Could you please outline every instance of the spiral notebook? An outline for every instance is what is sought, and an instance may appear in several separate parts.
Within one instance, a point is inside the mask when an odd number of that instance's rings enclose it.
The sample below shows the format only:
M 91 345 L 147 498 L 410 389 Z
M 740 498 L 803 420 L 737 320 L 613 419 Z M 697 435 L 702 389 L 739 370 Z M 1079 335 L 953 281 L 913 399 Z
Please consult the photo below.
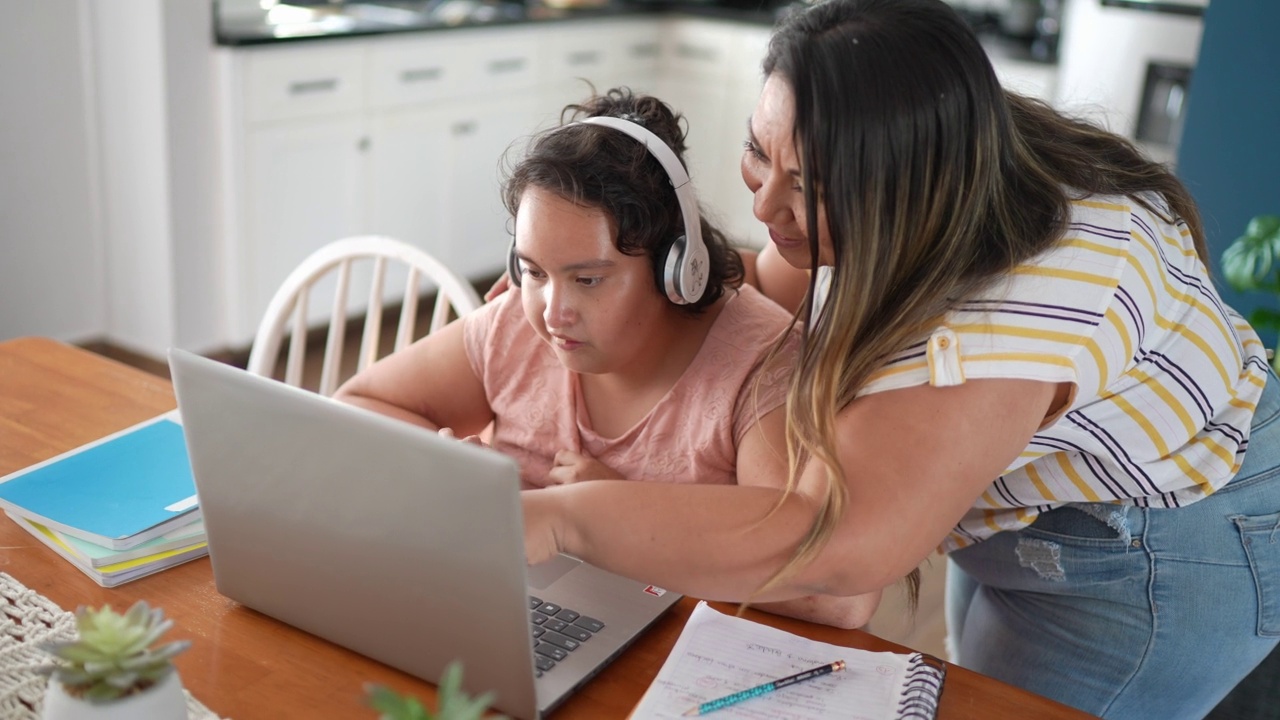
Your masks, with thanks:
M 833 718 L 864 720 L 934 720 L 943 686 L 945 666 L 939 659 L 920 653 L 873 652 L 810 640 L 778 629 L 716 611 L 703 603 L 698 604 L 655 680 L 630 716 L 631 720 L 684 719 L 688 710 L 702 703 L 837 660 L 845 661 L 847 669 L 752 698 L 709 714 L 717 720 L 814 720 Z

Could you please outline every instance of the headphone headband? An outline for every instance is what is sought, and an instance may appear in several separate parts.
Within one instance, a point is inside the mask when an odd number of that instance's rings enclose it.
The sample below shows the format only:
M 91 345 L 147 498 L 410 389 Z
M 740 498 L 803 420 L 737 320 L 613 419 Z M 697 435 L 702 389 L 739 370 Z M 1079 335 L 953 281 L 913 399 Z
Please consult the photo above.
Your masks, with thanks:
M 606 116 L 593 116 L 573 123 L 605 126 L 621 132 L 642 143 L 651 156 L 659 161 L 674 188 L 680 208 L 684 227 L 684 234 L 676 238 L 655 253 L 656 278 L 662 292 L 672 303 L 681 305 L 695 303 L 703 296 L 708 280 L 709 254 L 701 234 L 701 224 L 696 196 L 688 173 L 676 154 L 661 138 L 639 124 L 618 117 Z M 517 287 L 520 283 L 520 269 L 513 240 L 508 256 L 508 275 Z
M 641 142 L 652 156 L 658 160 L 666 172 L 676 194 L 684 225 L 684 234 L 664 259 L 660 258 L 664 292 L 674 304 L 691 304 L 701 298 L 707 284 L 708 254 L 701 232 L 701 225 L 696 194 L 686 169 L 670 146 L 654 133 L 637 123 L 613 116 L 593 116 L 577 121 L 581 123 L 606 126 L 624 133 Z

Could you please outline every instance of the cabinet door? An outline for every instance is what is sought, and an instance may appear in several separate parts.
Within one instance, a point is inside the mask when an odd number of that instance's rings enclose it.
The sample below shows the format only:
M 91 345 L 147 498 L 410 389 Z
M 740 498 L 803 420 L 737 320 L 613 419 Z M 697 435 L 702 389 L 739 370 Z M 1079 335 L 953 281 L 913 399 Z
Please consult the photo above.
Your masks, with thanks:
M 536 101 L 534 93 L 519 93 L 499 100 L 479 101 L 457 106 L 449 114 L 447 131 L 449 135 L 449 248 L 447 264 L 456 272 L 474 280 L 502 272 L 511 238 L 507 214 L 500 195 L 505 170 L 523 151 L 527 137 L 534 131 Z
M 230 263 L 244 273 L 232 289 L 243 302 L 233 322 L 236 341 L 251 340 L 268 302 L 288 274 L 312 251 L 331 241 L 364 231 L 365 145 L 364 121 L 359 115 L 256 126 L 246 133 L 244 193 L 245 226 L 235 247 L 240 256 Z M 328 308 L 311 306 L 311 319 L 327 318 Z

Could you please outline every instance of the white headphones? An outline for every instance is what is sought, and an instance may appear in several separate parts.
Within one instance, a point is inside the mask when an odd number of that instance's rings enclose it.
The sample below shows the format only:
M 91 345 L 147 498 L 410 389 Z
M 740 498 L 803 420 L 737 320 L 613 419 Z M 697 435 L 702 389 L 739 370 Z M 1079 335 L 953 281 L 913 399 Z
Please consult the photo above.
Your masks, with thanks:
M 674 152 L 663 140 L 641 125 L 616 117 L 595 115 L 577 122 L 608 127 L 624 133 L 641 142 L 652 156 L 660 162 L 675 190 L 683 218 L 684 234 L 673 239 L 664 251 L 660 249 L 656 256 L 655 275 L 661 290 L 672 303 L 681 305 L 695 303 L 703 296 L 708 282 L 709 255 L 701 234 L 701 225 L 695 193 L 686 170 Z M 513 240 L 508 257 L 508 274 L 513 285 L 520 286 L 520 267 Z

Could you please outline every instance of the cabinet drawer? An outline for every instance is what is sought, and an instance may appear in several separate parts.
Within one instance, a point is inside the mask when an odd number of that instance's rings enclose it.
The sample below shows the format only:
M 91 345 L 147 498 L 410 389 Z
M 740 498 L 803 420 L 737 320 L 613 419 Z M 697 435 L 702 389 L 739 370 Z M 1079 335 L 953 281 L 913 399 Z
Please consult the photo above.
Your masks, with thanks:
M 245 60 L 244 97 L 246 117 L 249 122 L 280 120 L 361 111 L 364 103 L 364 47 L 355 45 L 326 43 L 321 46 L 301 48 L 272 48 L 248 52 Z
M 392 39 L 374 44 L 370 49 L 369 66 L 369 99 L 373 107 L 391 107 L 430 102 L 458 95 L 462 71 L 465 64 L 464 51 L 465 43 L 458 41 L 451 33 L 437 32 L 406 39 Z
M 594 83 L 597 91 L 603 91 L 619 80 L 634 84 L 629 78 L 650 78 L 655 74 L 661 52 L 656 22 L 638 20 L 632 21 L 581 22 L 561 28 L 547 45 L 544 57 L 545 79 L 549 84 L 563 84 L 584 78 Z M 580 86 L 584 94 L 587 88 Z
M 536 87 L 541 73 L 538 61 L 538 43 L 535 35 L 536 29 L 508 30 L 486 29 L 456 31 L 458 43 L 458 88 L 461 95 L 499 96 L 503 93 L 526 90 Z
M 662 35 L 663 49 L 660 70 L 663 75 L 693 81 L 704 81 L 714 83 L 728 83 L 736 25 L 699 20 L 679 19 L 666 21 Z

